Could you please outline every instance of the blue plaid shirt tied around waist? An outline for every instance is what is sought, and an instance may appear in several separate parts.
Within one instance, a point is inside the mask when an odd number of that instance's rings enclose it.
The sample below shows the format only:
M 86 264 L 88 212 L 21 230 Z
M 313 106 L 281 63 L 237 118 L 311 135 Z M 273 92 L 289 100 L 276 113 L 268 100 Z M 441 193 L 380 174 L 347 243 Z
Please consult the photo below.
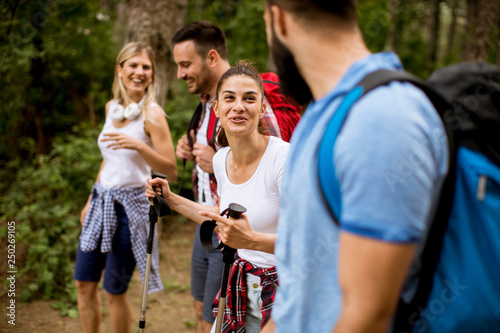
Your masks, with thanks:
M 90 252 L 96 249 L 100 244 L 100 250 L 103 254 L 111 252 L 112 244 L 114 235 L 117 228 L 117 218 L 114 203 L 117 202 L 122 205 L 129 220 L 129 227 L 131 238 L 132 249 L 141 277 L 144 283 L 147 257 L 146 245 L 149 234 L 149 201 L 145 195 L 145 187 L 137 187 L 113 189 L 106 189 L 99 182 L 93 186 L 91 194 L 92 198 L 90 207 L 86 217 L 84 223 L 80 237 L 80 246 L 83 252 Z M 159 262 L 157 233 L 156 232 L 153 244 L 151 272 L 150 276 L 149 293 L 151 293 L 162 290 L 163 288 L 159 271 Z

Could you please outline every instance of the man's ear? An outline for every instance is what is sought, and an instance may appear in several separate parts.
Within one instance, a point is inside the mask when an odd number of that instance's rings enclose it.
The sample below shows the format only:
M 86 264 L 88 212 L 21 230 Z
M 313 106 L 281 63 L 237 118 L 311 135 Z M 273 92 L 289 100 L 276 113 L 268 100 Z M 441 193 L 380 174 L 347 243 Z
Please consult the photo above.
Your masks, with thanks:
M 219 54 L 215 49 L 211 49 L 207 54 L 205 58 L 205 60 L 207 63 L 209 67 L 215 67 L 218 63 L 220 59 L 220 55 Z
M 287 29 L 286 23 L 287 21 L 285 17 L 288 14 L 284 12 L 281 8 L 273 4 L 270 8 L 273 28 L 277 36 L 280 40 L 284 37 L 286 37 L 288 32 Z

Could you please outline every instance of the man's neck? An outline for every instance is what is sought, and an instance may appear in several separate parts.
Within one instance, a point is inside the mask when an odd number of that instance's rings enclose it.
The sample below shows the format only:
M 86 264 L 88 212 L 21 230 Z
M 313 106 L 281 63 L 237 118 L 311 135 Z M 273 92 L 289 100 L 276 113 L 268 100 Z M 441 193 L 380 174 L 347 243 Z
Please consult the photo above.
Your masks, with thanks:
M 231 68 L 228 61 L 221 61 L 221 63 L 214 70 L 214 81 L 211 87 L 209 94 L 210 98 L 208 99 L 212 99 L 216 94 L 216 90 L 218 82 L 222 76 L 227 70 Z

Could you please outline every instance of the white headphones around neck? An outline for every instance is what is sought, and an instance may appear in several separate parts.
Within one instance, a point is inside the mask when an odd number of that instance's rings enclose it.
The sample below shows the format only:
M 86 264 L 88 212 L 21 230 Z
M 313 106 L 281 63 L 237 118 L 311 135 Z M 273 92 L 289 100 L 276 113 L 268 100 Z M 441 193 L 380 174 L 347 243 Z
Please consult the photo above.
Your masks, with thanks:
M 112 118 L 114 120 L 120 121 L 124 119 L 124 118 L 134 120 L 140 114 L 142 105 L 144 103 L 145 97 L 146 96 L 144 96 L 139 103 L 130 103 L 125 109 L 121 104 L 117 103 L 113 105 L 109 111 Z

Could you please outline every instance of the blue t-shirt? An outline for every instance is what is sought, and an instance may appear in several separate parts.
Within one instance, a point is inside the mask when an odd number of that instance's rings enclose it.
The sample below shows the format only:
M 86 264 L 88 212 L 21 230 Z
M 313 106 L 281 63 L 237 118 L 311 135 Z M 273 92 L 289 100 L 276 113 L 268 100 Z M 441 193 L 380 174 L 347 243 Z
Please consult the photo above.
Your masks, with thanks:
M 440 119 L 431 103 L 422 91 L 408 83 L 394 82 L 369 93 L 353 106 L 335 144 L 334 159 L 336 176 L 339 182 L 342 197 L 340 223 L 344 231 L 389 242 L 420 244 L 425 237 L 427 224 L 431 221 L 442 183 L 446 174 L 448 157 L 446 136 Z M 276 248 L 275 252 L 280 286 L 272 315 L 278 327 L 277 332 L 330 332 L 335 325 L 341 312 L 342 296 L 338 281 L 338 243 L 339 227 L 334 223 L 321 195 L 318 179 L 317 150 L 327 124 L 345 95 L 367 74 L 381 68 L 401 70 L 400 60 L 392 52 L 371 55 L 353 64 L 333 90 L 308 108 L 293 135 L 284 177 Z M 409 296 L 414 291 L 419 263 L 414 262 L 402 294 Z

